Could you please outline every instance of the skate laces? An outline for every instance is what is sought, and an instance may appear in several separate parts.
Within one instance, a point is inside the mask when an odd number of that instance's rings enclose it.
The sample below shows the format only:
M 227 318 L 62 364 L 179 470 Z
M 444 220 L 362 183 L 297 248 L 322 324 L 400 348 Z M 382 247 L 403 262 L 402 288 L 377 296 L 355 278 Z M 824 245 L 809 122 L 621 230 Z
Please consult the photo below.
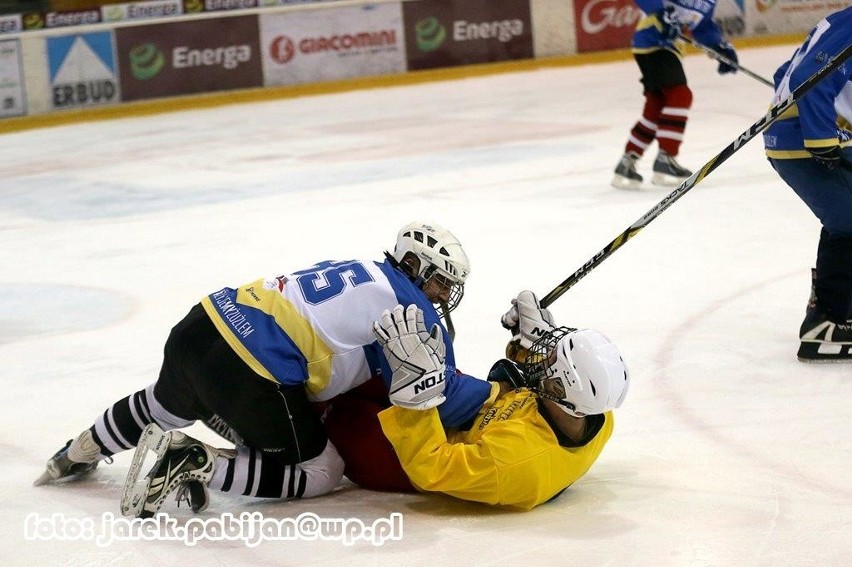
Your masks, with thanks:
M 184 501 L 190 508 L 192 506 L 192 502 L 189 487 L 189 482 L 187 482 L 182 484 L 176 489 L 175 494 L 176 501 L 179 508 Z
M 203 481 L 191 480 L 183 483 L 176 489 L 176 498 L 178 509 L 184 501 L 187 505 L 195 514 L 205 510 L 209 503 L 209 497 L 207 487 Z

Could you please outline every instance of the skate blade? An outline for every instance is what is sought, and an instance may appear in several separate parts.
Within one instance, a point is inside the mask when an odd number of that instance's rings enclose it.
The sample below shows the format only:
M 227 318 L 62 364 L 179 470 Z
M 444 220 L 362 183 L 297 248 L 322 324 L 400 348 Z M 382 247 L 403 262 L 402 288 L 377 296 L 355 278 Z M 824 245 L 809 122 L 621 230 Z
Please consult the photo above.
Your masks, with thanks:
M 49 470 L 45 470 L 33 483 L 33 486 L 41 486 L 50 483 L 56 479 Z
M 614 176 L 611 182 L 611 186 L 618 189 L 627 190 L 641 190 L 641 181 L 627 178 L 620 175 L 614 175 Z
M 831 363 L 852 363 L 852 345 L 845 343 L 826 343 L 803 341 L 800 345 L 797 355 L 798 361 L 806 363 L 816 363 L 820 364 Z
M 144 506 L 146 502 L 151 482 L 151 475 L 160 465 L 169 446 L 171 438 L 171 432 L 165 432 L 154 423 L 148 425 L 143 432 L 134 454 L 124 486 L 121 502 L 121 511 L 124 516 L 141 517 L 144 513 Z M 140 479 L 141 472 L 144 471 L 144 477 Z
M 41 486 L 46 484 L 57 483 L 57 484 L 72 481 L 77 479 L 85 474 L 85 473 L 63 475 L 58 468 L 53 459 L 51 459 L 46 466 L 45 471 L 33 482 L 33 486 Z
M 661 173 L 655 173 L 652 177 L 651 183 L 654 185 L 670 187 L 678 187 L 689 178 L 687 177 L 678 177 L 665 174 Z

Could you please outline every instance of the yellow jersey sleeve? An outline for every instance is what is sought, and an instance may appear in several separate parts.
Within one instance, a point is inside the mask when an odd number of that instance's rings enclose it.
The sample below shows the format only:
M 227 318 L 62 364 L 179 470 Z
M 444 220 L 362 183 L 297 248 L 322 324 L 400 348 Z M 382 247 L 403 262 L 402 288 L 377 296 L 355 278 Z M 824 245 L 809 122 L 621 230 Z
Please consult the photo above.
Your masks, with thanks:
M 553 431 L 538 411 L 535 396 L 527 391 L 516 391 L 483 408 L 470 430 L 445 433 L 435 409 L 419 411 L 393 407 L 379 413 L 382 429 L 394 448 L 403 468 L 413 484 L 421 490 L 441 492 L 462 499 L 490 504 L 530 509 L 551 499 L 584 475 L 597 459 L 611 435 L 613 422 L 611 413 L 606 414 L 604 424 L 593 439 L 581 447 L 569 448 L 560 446 Z
M 485 443 L 466 444 L 462 443 L 449 444 L 436 408 L 424 411 L 412 410 L 396 407 L 392 407 L 379 413 L 379 418 L 383 431 L 393 446 L 402 466 L 412 483 L 421 490 L 442 492 L 463 499 L 497 505 L 498 479 L 496 467 Z

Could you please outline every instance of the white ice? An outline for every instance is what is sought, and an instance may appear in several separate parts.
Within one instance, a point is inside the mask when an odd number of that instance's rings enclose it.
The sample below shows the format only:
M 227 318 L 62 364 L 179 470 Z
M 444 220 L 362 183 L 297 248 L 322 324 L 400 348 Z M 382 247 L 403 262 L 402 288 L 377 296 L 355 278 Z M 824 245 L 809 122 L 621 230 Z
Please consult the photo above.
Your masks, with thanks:
M 156 380 L 164 341 L 171 327 L 206 293 L 332 258 L 380 258 L 402 225 L 414 219 L 430 219 L 452 229 L 465 245 L 473 265 L 465 299 L 455 314 L 457 359 L 463 371 L 483 377 L 509 338 L 498 322 L 513 295 L 524 288 L 546 294 L 667 195 L 669 189 L 615 190 L 609 178 L 642 104 L 636 64 L 626 59 L 615 63 L 556 67 L 481 77 L 55 127 L 4 135 L 0 149 L 0 357 L 2 364 L 0 518 L 4 563 L 12 565 L 354 565 L 847 565 L 852 535 L 852 366 L 799 364 L 795 357 L 820 224 L 767 165 L 760 138 L 752 141 L 561 297 L 551 308 L 561 324 L 598 328 L 619 344 L 632 371 L 632 390 L 617 415 L 615 435 L 591 471 L 557 500 L 528 513 L 508 512 L 441 496 L 373 493 L 347 484 L 331 496 L 296 502 L 263 502 L 217 495 L 203 519 L 250 510 L 279 520 L 306 513 L 371 522 L 401 512 L 404 535 L 379 547 L 363 540 L 348 546 L 337 541 L 239 542 L 129 541 L 100 545 L 89 536 L 76 541 L 51 539 L 51 517 L 67 529 L 88 521 L 98 529 L 114 513 L 131 455 L 124 453 L 84 482 L 32 488 L 47 458 L 116 400 Z M 697 54 L 684 60 L 695 97 L 680 162 L 695 169 L 708 161 L 768 111 L 771 89 L 748 76 L 717 76 L 712 60 Z M 740 50 L 741 64 L 768 78 L 793 50 L 788 46 Z M 27 540 L 27 519 L 38 518 L 45 541 Z M 192 513 L 169 502 L 165 507 L 184 526 Z M 639 164 L 647 179 L 655 149 Z M 216 436 L 195 425 L 195 434 L 213 442 Z

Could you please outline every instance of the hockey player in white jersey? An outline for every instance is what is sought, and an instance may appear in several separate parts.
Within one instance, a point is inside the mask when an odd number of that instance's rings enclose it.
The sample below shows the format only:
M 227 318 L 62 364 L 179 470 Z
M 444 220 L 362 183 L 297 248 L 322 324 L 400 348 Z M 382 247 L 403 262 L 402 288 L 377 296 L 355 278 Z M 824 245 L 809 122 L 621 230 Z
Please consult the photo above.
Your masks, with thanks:
M 473 419 L 491 392 L 489 383 L 456 371 L 453 346 L 440 319 L 460 302 L 471 265 L 459 242 L 450 232 L 438 226 L 415 221 L 399 231 L 393 254 L 385 252 L 385 261 L 348 260 L 319 262 L 312 267 L 263 279 L 235 288 L 224 288 L 205 297 L 172 330 L 165 346 L 162 368 L 157 382 L 114 403 L 89 427 L 59 450 L 47 463 L 46 471 L 36 480 L 35 485 L 73 478 L 91 472 L 100 461 L 138 445 L 121 510 L 128 516 L 153 516 L 172 492 L 187 498 L 195 512 L 207 507 L 207 486 L 226 493 L 271 498 L 302 498 L 330 492 L 342 478 L 343 463 L 311 402 L 322 402 L 380 375 L 394 403 L 417 409 L 437 406 L 443 425 L 455 428 Z M 444 343 L 445 367 L 440 385 L 419 381 L 391 384 L 393 373 L 373 333 L 373 323 L 396 305 L 417 305 L 434 340 Z M 199 420 L 235 444 L 235 450 L 219 451 L 176 431 Z M 146 449 L 157 451 L 158 463 L 146 477 L 139 469 Z M 440 387 L 443 394 L 436 396 L 433 387 Z

